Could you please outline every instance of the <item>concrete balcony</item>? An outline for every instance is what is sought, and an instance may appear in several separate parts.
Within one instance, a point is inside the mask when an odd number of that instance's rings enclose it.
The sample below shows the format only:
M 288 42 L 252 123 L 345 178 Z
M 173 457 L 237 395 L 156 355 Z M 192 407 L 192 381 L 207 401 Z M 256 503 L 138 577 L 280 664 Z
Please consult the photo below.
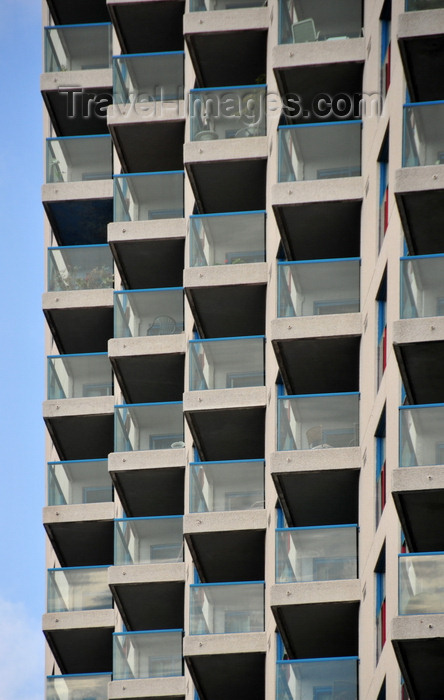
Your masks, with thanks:
M 392 476 L 392 494 L 404 534 L 410 551 L 416 552 L 439 551 L 444 551 L 444 538 L 442 532 L 440 515 L 444 506 L 444 466 L 440 465 L 432 466 L 414 466 L 394 470 Z
M 83 23 L 84 22 L 109 22 L 109 16 L 106 8 L 103 4 L 102 0 L 49 0 L 48 6 L 55 23 L 59 25 Z
M 436 254 L 443 252 L 443 245 L 439 231 L 440 223 L 444 214 L 444 169 L 437 165 L 432 164 L 428 165 L 414 165 L 396 171 L 395 186 L 395 196 L 403 227 L 404 232 L 410 255 Z
M 411 99 L 417 102 L 444 99 L 444 92 L 440 81 L 437 77 L 444 68 L 444 33 L 442 29 L 444 18 L 444 8 L 441 2 L 414 2 L 410 0 L 406 7 L 407 13 L 399 15 L 398 34 L 398 42 L 409 92 Z
M 346 447 L 331 449 L 318 449 L 275 452 L 270 455 L 270 471 L 289 526 L 296 526 L 332 525 L 358 521 L 358 501 L 359 473 L 361 456 L 359 447 Z M 312 499 L 315 492 L 316 498 Z
M 269 9 L 265 7 L 248 9 L 232 9 L 209 12 L 205 10 L 185 13 L 183 30 L 199 85 L 204 86 L 249 85 L 258 84 L 258 78 L 266 74 L 266 54 L 267 32 L 269 21 Z
M 118 37 L 123 54 L 131 54 L 162 51 L 174 51 L 183 50 L 183 31 L 182 27 L 185 4 L 184 0 L 167 0 L 160 5 L 150 0 L 107 0 L 106 7 Z M 145 30 L 149 27 L 150 31 Z
M 58 506 L 46 506 L 43 511 L 43 522 L 46 532 L 61 565 L 68 566 L 110 565 L 113 560 L 113 532 L 115 508 L 113 502 L 108 503 L 94 503 Z
M 168 219 L 159 220 L 127 221 L 116 222 L 108 225 L 108 241 L 124 285 L 128 289 L 144 289 L 148 287 L 156 288 L 182 286 L 182 280 L 184 260 L 184 246 L 186 227 L 184 218 Z
M 43 405 L 43 417 L 52 440 L 61 460 L 105 458 L 113 449 L 113 432 L 114 400 L 113 396 L 97 396 L 90 398 L 56 399 L 45 401 Z
M 262 580 L 264 576 L 264 565 L 266 514 L 264 508 L 228 512 L 188 514 L 184 516 L 184 535 L 190 550 L 201 581 L 209 582 Z
M 444 392 L 444 381 L 441 370 L 441 361 L 444 344 L 444 317 L 430 317 L 428 318 L 420 318 L 404 319 L 395 323 L 393 340 L 395 352 L 406 391 L 411 403 L 419 404 L 438 403 L 443 400 Z
M 184 502 L 184 478 L 186 458 L 186 451 L 184 447 L 175 449 L 155 450 L 115 453 L 109 455 L 109 470 L 115 487 L 127 515 L 133 517 L 150 516 L 173 515 L 183 512 Z
M 343 257 L 358 257 L 360 249 L 360 224 L 363 189 L 362 177 L 340 178 L 320 181 L 284 182 L 273 185 L 271 191 L 271 201 L 288 260 L 310 260 Z

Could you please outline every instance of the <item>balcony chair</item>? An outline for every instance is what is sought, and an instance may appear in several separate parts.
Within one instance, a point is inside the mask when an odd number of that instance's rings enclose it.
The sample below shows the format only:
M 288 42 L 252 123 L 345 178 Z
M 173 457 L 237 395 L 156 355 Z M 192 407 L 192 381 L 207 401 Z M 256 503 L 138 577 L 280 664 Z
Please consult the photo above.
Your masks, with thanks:
M 174 334 L 176 330 L 176 321 L 171 317 L 166 315 L 164 316 L 157 316 L 149 327 L 146 334 L 148 336 L 152 336 L 167 335 Z
M 313 19 L 309 18 L 295 23 L 292 26 L 292 35 L 294 43 L 302 43 L 316 41 L 318 40 L 319 32 L 316 31 Z

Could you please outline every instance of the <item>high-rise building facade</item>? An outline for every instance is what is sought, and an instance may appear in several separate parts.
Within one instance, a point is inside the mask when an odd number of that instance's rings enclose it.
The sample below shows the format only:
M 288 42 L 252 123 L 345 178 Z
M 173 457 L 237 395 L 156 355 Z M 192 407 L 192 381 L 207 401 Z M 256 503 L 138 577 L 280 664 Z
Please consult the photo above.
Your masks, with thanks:
M 46 700 L 408 700 L 444 699 L 444 483 L 444 117 L 444 0 L 48 0 L 44 0 L 44 68 L 40 86 L 45 105 L 46 179 L 43 189 L 48 281 L 42 304 L 47 323 L 47 399 L 42 407 L 47 431 L 47 501 L 43 517 L 47 535 Z

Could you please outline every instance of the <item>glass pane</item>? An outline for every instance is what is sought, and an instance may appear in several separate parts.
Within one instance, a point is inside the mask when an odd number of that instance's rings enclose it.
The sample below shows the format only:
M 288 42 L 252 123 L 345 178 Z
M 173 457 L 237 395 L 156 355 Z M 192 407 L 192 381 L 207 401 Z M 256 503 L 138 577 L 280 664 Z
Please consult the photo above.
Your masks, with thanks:
M 276 582 L 300 582 L 351 579 L 357 577 L 357 527 L 353 525 L 344 527 L 302 528 L 290 528 L 276 531 Z
M 175 517 L 135 518 L 115 520 L 115 565 L 150 563 L 173 563 L 183 561 L 183 516 Z
M 48 463 L 48 505 L 67 505 L 105 502 L 110 502 L 114 499 L 111 478 L 108 472 L 108 460 L 104 460 L 51 462 Z
M 151 173 L 140 175 L 130 175 L 114 177 L 114 221 L 134 221 L 183 218 L 184 214 L 184 174 L 181 170 L 177 172 Z
M 353 658 L 324 659 L 293 661 L 281 661 L 277 663 L 277 692 L 276 697 L 280 700 L 299 700 L 303 699 L 312 700 L 358 700 L 358 660 Z
M 353 0 L 335 0 L 334 4 L 326 2 L 304 3 L 299 0 L 279 0 L 279 43 L 283 44 L 354 38 L 361 36 L 362 20 L 362 4 Z
M 108 584 L 108 567 L 95 568 L 89 567 L 79 567 L 75 568 L 48 569 L 48 599 L 47 612 L 68 612 L 82 610 L 95 610 L 112 608 L 112 596 Z
M 95 354 L 48 356 L 48 399 L 58 399 L 103 396 L 111 396 L 113 392 L 112 372 L 107 353 L 99 353 Z
M 401 318 L 419 318 L 444 315 L 444 254 L 434 256 L 418 256 L 401 259 Z
M 444 164 L 444 101 L 404 106 L 404 128 L 403 167 Z
M 113 680 L 124 680 L 136 678 L 151 678 L 179 676 L 183 675 L 182 660 L 182 630 L 171 630 L 173 631 L 113 634 Z
M 278 181 L 282 182 L 339 178 L 361 176 L 361 121 L 356 121 L 282 127 L 278 129 L 279 162 Z
M 267 5 L 267 2 L 263 0 L 190 0 L 190 12 L 201 11 L 210 11 L 244 9 L 259 7 L 263 7 Z
M 264 583 L 246 583 L 244 584 L 195 584 L 190 587 L 190 634 L 207 634 L 257 632 L 264 631 Z
M 266 86 L 247 86 L 218 89 L 198 89 L 190 91 L 190 107 L 191 141 L 196 141 L 264 136 L 266 132 Z
M 108 684 L 112 679 L 111 674 L 104 674 L 100 674 L 72 675 L 48 676 L 46 682 L 46 700 L 107 700 L 108 696 Z
M 264 463 L 260 461 L 237 461 L 235 462 L 202 462 L 190 464 L 190 512 L 203 512 L 249 510 L 263 508 L 265 504 L 264 485 Z
M 142 404 L 117 406 L 115 410 L 115 452 L 138 450 L 158 450 L 184 447 L 184 431 L 182 402 L 170 402 L 172 403 Z
M 111 24 L 86 24 L 84 25 L 70 25 L 45 27 L 45 72 L 51 72 L 111 68 Z
M 225 265 L 259 262 L 265 261 L 265 212 L 251 212 L 251 213 L 195 216 L 190 217 L 190 266 Z
M 183 291 L 182 287 L 166 289 L 141 290 L 126 292 L 119 292 L 114 294 L 114 337 L 135 337 L 180 334 L 184 329 L 184 321 L 183 316 L 184 312 Z
M 184 71 L 184 52 L 169 52 L 163 53 L 128 55 L 113 58 L 113 81 L 114 103 L 123 104 L 142 102 L 148 102 L 183 99 Z
M 50 183 L 101 180 L 112 178 L 112 146 L 111 137 L 107 135 L 102 136 L 84 136 L 53 138 L 48 138 L 46 142 L 46 182 Z
M 360 260 L 337 260 L 303 263 L 299 262 L 278 264 L 278 317 L 307 316 L 358 312 L 360 308 Z
M 260 337 L 251 337 L 253 338 L 223 339 L 204 341 L 190 341 L 190 390 L 200 390 L 245 387 L 263 386 L 265 381 L 264 368 L 264 339 Z
M 444 463 L 444 437 L 443 433 L 444 415 L 444 405 L 437 404 L 436 406 L 413 406 L 400 408 L 400 467 L 440 465 Z
M 399 560 L 399 615 L 405 615 L 439 613 L 444 613 L 444 598 L 443 593 L 444 571 L 444 554 L 439 552 L 434 554 L 415 555 L 400 555 Z
M 444 8 L 444 0 L 406 0 L 405 5 L 405 11 L 417 11 L 439 9 Z
M 334 394 L 330 395 L 322 395 L 291 397 L 282 397 L 278 399 L 278 450 L 319 449 L 355 446 L 359 445 L 359 394 Z
M 82 246 L 52 247 L 48 249 L 48 291 L 65 291 L 85 289 L 91 289 L 112 288 L 114 284 L 114 267 L 112 254 L 108 245 L 93 245 L 91 246 Z

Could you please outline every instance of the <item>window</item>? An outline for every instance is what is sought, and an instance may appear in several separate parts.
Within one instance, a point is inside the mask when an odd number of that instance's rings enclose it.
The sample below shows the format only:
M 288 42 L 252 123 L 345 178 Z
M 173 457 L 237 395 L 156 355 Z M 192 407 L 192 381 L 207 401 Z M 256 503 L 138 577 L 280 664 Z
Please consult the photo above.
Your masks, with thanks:
M 379 196 L 379 248 L 381 248 L 388 225 L 389 217 L 389 196 L 388 173 L 389 145 L 389 140 L 388 135 L 386 135 L 378 158 L 379 172 L 379 185 L 380 189 Z
M 375 569 L 376 585 L 376 663 L 379 659 L 386 641 L 386 605 L 385 582 L 385 573 L 386 569 L 385 556 L 385 546 L 384 546 Z
M 377 295 L 377 312 L 378 326 L 377 331 L 378 335 L 377 342 L 377 356 L 378 388 L 381 381 L 386 367 L 387 359 L 387 329 L 386 312 L 387 290 L 387 281 L 385 273 Z
M 386 503 L 386 423 L 385 408 L 382 414 L 375 434 L 376 446 L 376 527 L 378 524 Z
M 386 0 L 380 17 L 381 25 L 381 97 L 384 99 L 387 94 L 390 85 L 391 77 L 391 42 L 390 38 L 391 30 L 391 0 Z

